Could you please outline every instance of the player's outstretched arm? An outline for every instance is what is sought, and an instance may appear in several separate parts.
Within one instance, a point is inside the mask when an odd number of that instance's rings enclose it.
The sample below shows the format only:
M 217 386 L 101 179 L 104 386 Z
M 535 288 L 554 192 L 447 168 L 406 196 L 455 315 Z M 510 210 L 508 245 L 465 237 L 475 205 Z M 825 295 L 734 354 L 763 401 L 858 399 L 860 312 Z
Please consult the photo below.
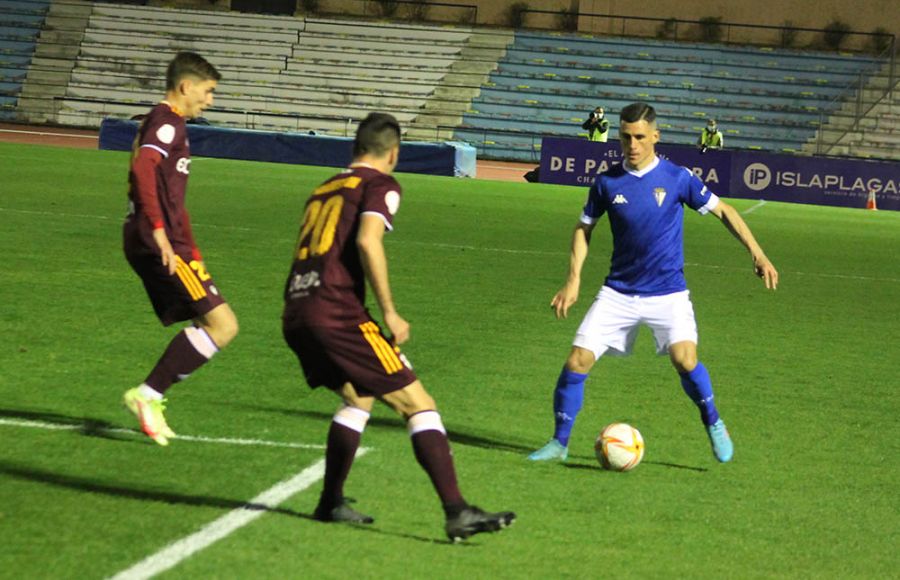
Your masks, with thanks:
M 410 335 L 410 324 L 399 316 L 394 305 L 389 282 L 387 260 L 383 244 L 385 224 L 381 216 L 371 215 L 362 215 L 356 242 L 360 255 L 361 262 L 367 279 L 382 312 L 384 322 L 391 334 L 395 343 L 399 345 L 407 341 Z
M 746 223 L 734 207 L 720 200 L 719 204 L 711 211 L 750 252 L 755 273 L 763 279 L 767 289 L 776 289 L 779 277 L 778 272 L 762 250 Z
M 557 318 L 566 318 L 569 308 L 577 301 L 580 287 L 580 277 L 584 262 L 587 256 L 591 234 L 594 224 L 586 224 L 579 222 L 574 231 L 572 241 L 569 271 L 565 285 L 557 292 L 551 301 L 551 305 Z

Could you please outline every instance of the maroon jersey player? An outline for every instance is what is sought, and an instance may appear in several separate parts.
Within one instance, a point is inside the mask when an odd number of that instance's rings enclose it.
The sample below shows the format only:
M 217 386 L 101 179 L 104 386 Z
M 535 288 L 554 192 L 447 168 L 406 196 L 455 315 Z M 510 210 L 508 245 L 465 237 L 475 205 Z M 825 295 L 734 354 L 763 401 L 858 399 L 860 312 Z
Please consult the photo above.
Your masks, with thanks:
M 359 125 L 353 148 L 354 160 L 348 169 L 319 185 L 306 203 L 292 268 L 286 284 L 283 330 L 286 341 L 298 357 L 309 387 L 327 386 L 344 400 L 335 414 L 328 433 L 324 485 L 314 517 L 320 521 L 370 523 L 374 520 L 348 506 L 342 490 L 375 400 L 381 400 L 406 419 L 416 459 L 429 476 L 442 503 L 446 518 L 445 530 L 450 539 L 459 540 L 480 532 L 497 531 L 516 519 L 512 512 L 487 513 L 467 503 L 459 490 L 448 438 L 435 404 L 398 347 L 410 337 L 410 325 L 397 312 L 392 297 L 382 236 L 391 228 L 401 200 L 401 187 L 391 175 L 399 157 L 400 127 L 391 115 L 372 113 Z M 386 334 L 365 308 L 365 281 L 372 287 L 387 330 Z
M 143 120 L 135 140 L 129 175 L 129 210 L 123 227 L 124 249 L 127 260 L 144 285 L 156 315 L 165 326 L 189 320 L 193 323 L 177 334 L 143 383 L 125 393 L 124 402 L 140 421 L 142 430 L 160 445 L 168 445 L 168 439 L 175 436 L 163 415 L 164 394 L 171 385 L 187 377 L 233 339 L 238 329 L 236 317 L 214 283 L 194 240 L 190 219 L 185 207 L 185 193 L 191 162 L 185 120 L 199 116 L 213 101 L 213 93 L 220 76 L 214 67 L 199 55 L 187 52 L 176 55 L 167 68 L 165 99 L 155 106 Z

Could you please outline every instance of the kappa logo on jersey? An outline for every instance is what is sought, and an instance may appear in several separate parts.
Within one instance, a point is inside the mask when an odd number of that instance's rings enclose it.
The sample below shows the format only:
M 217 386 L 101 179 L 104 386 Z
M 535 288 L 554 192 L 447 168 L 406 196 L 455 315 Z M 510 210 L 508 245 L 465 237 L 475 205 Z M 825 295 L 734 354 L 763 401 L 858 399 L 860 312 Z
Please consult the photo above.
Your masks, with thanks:
M 189 175 L 189 167 L 192 159 L 186 158 L 179 158 L 176 164 L 176 171 L 185 175 Z
M 667 191 L 663 188 L 659 187 L 654 189 L 653 193 L 659 207 L 661 206 L 665 198 Z
M 613 206 L 614 205 L 619 204 L 627 204 L 628 202 L 626 198 L 621 194 L 617 194 L 612 201 Z

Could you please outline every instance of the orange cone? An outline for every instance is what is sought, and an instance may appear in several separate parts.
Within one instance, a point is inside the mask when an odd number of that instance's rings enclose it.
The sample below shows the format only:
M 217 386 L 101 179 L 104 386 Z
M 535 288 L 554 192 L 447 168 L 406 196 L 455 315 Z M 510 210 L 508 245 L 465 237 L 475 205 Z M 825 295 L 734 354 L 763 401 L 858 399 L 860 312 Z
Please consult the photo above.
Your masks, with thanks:
M 866 209 L 871 210 L 877 210 L 876 199 L 876 194 L 874 190 L 869 192 L 866 205 Z

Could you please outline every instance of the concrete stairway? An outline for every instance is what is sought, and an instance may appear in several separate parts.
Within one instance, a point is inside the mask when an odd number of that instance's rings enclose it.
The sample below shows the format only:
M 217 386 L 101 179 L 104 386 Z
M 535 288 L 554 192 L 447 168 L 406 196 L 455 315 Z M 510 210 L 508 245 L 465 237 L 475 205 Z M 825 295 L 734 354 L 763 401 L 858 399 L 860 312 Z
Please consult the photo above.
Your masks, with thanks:
M 64 96 L 91 11 L 91 4 L 84 2 L 52 2 L 30 66 L 20 94 L 17 110 L 17 116 L 20 120 L 32 123 L 57 123 L 60 106 L 58 99 Z
M 514 32 L 505 30 L 473 33 L 457 60 L 435 89 L 434 93 L 425 103 L 424 110 L 415 117 L 407 132 L 407 138 L 411 140 L 453 140 L 453 129 L 462 123 L 463 116 L 471 107 L 472 100 L 479 96 L 482 86 L 488 82 L 491 73 L 497 69 L 498 61 L 505 56 L 508 46 L 514 42 Z
M 819 129 L 815 138 L 810 140 L 803 148 L 804 152 L 812 154 L 836 155 L 895 160 L 900 160 L 900 79 L 897 74 L 890 76 L 888 62 L 879 73 L 871 77 L 861 90 L 857 91 L 846 99 L 837 113 L 828 117 L 827 121 Z M 865 115 L 857 121 L 858 109 Z M 894 84 L 893 90 L 887 90 L 892 80 Z M 900 67 L 895 66 L 895 71 L 900 71 Z

